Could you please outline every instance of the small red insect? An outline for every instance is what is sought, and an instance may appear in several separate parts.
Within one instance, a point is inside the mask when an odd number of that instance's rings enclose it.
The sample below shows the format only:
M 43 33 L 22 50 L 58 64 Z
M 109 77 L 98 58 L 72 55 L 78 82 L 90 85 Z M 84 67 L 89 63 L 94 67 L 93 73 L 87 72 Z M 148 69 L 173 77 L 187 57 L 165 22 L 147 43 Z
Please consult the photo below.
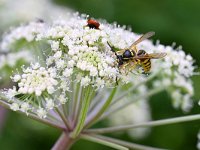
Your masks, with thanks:
M 88 23 L 87 26 L 92 29 L 96 29 L 101 30 L 99 29 L 100 23 L 95 20 L 91 19 L 88 19 L 87 22 Z

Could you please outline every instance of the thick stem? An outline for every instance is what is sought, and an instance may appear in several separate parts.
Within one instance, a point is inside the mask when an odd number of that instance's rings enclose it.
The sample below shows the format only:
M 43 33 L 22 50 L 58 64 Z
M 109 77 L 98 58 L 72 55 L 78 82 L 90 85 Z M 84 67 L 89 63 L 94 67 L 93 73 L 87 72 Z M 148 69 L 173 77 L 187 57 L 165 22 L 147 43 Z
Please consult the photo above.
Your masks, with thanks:
M 81 102 L 83 98 L 84 89 L 81 85 L 80 88 L 80 89 L 78 93 L 78 98 L 77 103 L 75 108 L 74 121 L 73 119 L 74 123 L 75 125 L 77 122 L 79 112 L 80 114 L 80 110 L 82 103 Z
M 69 121 L 62 113 L 58 108 L 55 108 L 56 111 L 61 118 L 63 122 L 68 130 L 71 130 L 71 127 Z
M 75 90 L 74 94 L 73 98 L 74 97 L 72 104 L 73 109 L 72 112 L 72 118 L 74 118 L 76 113 L 77 104 L 80 103 L 78 101 L 81 85 L 80 87 L 80 83 L 75 84 L 76 86 L 74 88 L 74 92 Z
M 108 146 L 109 147 L 119 150 L 127 150 L 129 149 L 125 147 L 115 143 L 111 142 L 108 141 L 103 139 L 104 138 L 100 138 L 93 136 L 84 134 L 86 135 L 83 135 L 82 133 L 81 138 L 83 139 L 97 143 Z
M 164 125 L 179 123 L 183 122 L 187 122 L 191 121 L 200 120 L 200 115 L 198 114 L 196 115 L 190 115 L 181 117 L 177 117 L 168 119 L 164 119 L 155 121 L 150 121 L 145 123 L 141 123 L 133 125 L 126 125 L 111 127 L 106 128 L 92 129 L 84 130 L 88 133 L 102 134 L 107 133 L 112 133 L 126 130 L 138 128 L 151 127 L 159 126 Z
M 55 144 L 52 148 L 51 150 L 69 150 L 72 145 L 75 141 L 75 140 L 70 138 L 68 133 L 67 135 L 64 131 L 62 134 Z
M 86 136 L 90 137 L 90 139 L 87 140 L 90 140 L 91 138 L 91 142 L 93 140 L 95 143 L 96 141 L 92 139 L 94 139 L 101 141 L 104 141 L 101 143 L 105 145 L 104 142 L 109 143 L 116 144 L 119 146 L 117 147 L 116 146 L 112 148 L 121 148 L 119 149 L 121 150 L 125 148 L 126 149 L 128 148 L 136 150 L 164 150 L 164 149 L 152 147 L 138 144 L 132 142 L 128 142 L 113 138 L 105 136 L 99 135 L 93 135 L 91 134 Z M 110 146 L 109 144 L 108 146 Z M 98 141 L 97 142 L 98 144 Z
M 83 128 L 84 126 L 84 125 L 87 115 L 88 110 L 90 105 L 91 97 L 93 94 L 92 94 L 93 92 L 91 88 L 92 87 L 87 87 L 87 90 L 84 97 L 84 101 L 82 107 L 80 115 L 78 120 L 79 120 L 74 130 L 71 134 L 71 137 L 76 138 L 79 134 Z

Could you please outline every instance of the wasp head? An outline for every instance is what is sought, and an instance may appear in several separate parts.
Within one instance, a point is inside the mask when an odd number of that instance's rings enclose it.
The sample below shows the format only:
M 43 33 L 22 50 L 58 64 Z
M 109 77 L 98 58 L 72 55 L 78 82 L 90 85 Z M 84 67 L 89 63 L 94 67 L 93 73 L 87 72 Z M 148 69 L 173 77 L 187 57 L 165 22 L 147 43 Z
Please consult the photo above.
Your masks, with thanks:
M 135 52 L 128 49 L 124 51 L 123 56 L 124 59 L 127 59 L 135 56 Z

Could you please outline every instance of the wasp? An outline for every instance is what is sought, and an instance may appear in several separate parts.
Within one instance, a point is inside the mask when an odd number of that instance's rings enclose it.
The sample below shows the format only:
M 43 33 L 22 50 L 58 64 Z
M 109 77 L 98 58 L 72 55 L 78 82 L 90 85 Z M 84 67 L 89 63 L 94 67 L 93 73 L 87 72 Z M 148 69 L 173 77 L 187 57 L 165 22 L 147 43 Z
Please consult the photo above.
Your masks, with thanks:
M 110 45 L 108 41 L 108 44 L 111 49 L 115 54 L 117 58 L 118 62 L 118 67 L 121 69 L 128 68 L 128 70 L 133 70 L 135 67 L 140 66 L 143 68 L 144 73 L 148 73 L 150 71 L 151 67 L 151 59 L 157 59 L 162 58 L 166 56 L 166 53 L 152 53 L 148 54 L 145 50 L 138 50 L 137 45 L 138 44 L 143 41 L 151 37 L 156 33 L 154 32 L 149 32 L 143 35 L 138 39 L 128 48 L 127 48 L 120 50 L 116 51 L 113 46 Z
M 91 29 L 95 29 L 100 30 L 99 27 L 100 27 L 100 23 L 97 21 L 93 19 L 88 19 L 87 21 L 87 25 L 85 26 L 87 26 Z

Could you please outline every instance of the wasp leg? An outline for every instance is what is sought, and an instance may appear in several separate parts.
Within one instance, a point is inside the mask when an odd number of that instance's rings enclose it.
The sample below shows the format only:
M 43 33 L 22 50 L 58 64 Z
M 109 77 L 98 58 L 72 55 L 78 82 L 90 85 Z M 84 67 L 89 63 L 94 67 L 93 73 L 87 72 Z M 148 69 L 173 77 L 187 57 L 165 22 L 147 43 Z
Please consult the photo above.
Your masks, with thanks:
M 130 64 L 127 63 L 125 63 L 120 66 L 119 67 L 123 69 L 124 69 Z
M 126 67 L 130 64 L 127 63 L 125 63 L 121 65 L 120 64 L 119 69 L 124 71 L 125 74 L 129 73 L 128 72 L 126 69 Z
M 116 85 L 118 85 L 118 77 L 116 77 Z

